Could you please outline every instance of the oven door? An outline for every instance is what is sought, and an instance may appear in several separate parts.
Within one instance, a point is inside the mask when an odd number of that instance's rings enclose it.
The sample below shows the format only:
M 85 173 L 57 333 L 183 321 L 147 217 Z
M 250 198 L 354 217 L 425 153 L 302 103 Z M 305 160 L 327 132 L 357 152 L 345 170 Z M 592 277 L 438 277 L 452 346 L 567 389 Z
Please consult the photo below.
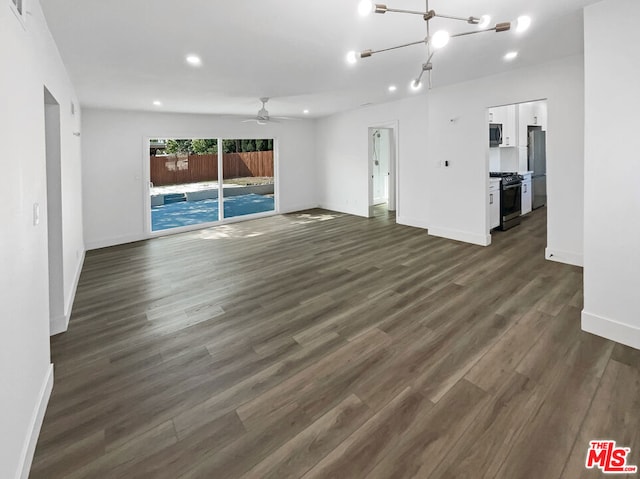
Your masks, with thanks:
M 502 187 L 501 204 L 501 213 L 503 226 L 514 220 L 519 219 L 521 212 L 521 193 L 522 183 L 516 183 Z

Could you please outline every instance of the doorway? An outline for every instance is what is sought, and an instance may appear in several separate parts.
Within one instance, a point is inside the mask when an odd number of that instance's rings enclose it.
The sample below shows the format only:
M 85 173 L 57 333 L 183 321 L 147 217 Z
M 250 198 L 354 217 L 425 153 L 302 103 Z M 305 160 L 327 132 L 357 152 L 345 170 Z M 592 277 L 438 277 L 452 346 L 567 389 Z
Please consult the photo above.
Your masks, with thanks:
M 503 231 L 531 220 L 532 215 L 546 215 L 546 208 L 536 214 L 535 210 L 543 208 L 547 204 L 546 137 L 548 123 L 547 100 L 543 99 L 514 104 L 492 107 L 488 109 L 488 127 L 489 131 L 487 143 L 488 156 L 487 167 L 489 180 L 487 226 L 489 235 L 496 231 Z
M 369 217 L 373 216 L 375 207 L 383 207 L 388 211 L 396 211 L 397 200 L 396 133 L 397 129 L 395 125 L 382 125 L 378 127 L 372 127 L 368 128 L 369 190 Z
M 61 172 L 61 144 L 60 105 L 51 93 L 45 87 L 44 94 L 46 164 L 47 201 L 46 210 L 48 242 L 49 313 L 50 323 L 50 332 L 54 333 L 63 330 L 65 322 L 64 301 L 63 241 L 62 230 L 62 195 Z M 38 218 L 40 212 L 34 210 L 34 218 Z M 40 207 L 36 205 L 36 210 Z

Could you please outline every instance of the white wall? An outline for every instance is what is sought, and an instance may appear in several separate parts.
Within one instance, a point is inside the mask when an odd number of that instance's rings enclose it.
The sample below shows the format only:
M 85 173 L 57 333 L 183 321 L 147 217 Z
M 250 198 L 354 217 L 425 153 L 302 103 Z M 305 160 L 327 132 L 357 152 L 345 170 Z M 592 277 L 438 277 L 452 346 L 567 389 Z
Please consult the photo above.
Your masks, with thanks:
M 577 56 L 472 81 L 432 90 L 429 96 L 429 129 L 427 141 L 427 200 L 430 206 L 429 233 L 479 244 L 488 244 L 488 212 L 486 201 L 488 194 L 487 172 L 489 159 L 486 128 L 488 107 L 517 103 L 538 99 L 548 99 L 547 167 L 548 179 L 548 224 L 547 257 L 558 261 L 581 265 L 583 253 L 583 150 L 584 144 L 583 57 Z M 451 163 L 449 168 L 440 167 L 447 160 Z
M 81 197 L 80 142 L 72 133 L 79 130 L 79 114 L 71 117 L 70 102 L 77 102 L 71 84 L 46 24 L 38 1 L 25 2 L 27 12 L 25 29 L 17 20 L 6 1 L 0 8 L 0 126 L 2 199 L 0 206 L 2 222 L 0 238 L 0 391 L 0 478 L 14 478 L 24 474 L 30 465 L 40 423 L 53 380 L 49 348 L 48 256 L 47 252 L 46 181 L 44 114 L 44 86 L 52 93 L 61 105 L 61 127 L 63 235 L 66 312 L 70 310 L 83 252 Z M 40 204 L 41 220 L 36 227 L 33 223 L 33 203 Z
M 427 126 L 427 104 L 426 95 L 422 94 L 399 101 L 392 102 L 337 114 L 318 121 L 317 140 L 317 150 L 320 204 L 325 208 L 361 216 L 369 216 L 368 201 L 369 176 L 368 153 L 369 127 L 378 127 L 397 122 L 398 126 L 399 155 L 397 163 L 398 183 L 400 187 L 398 194 L 397 221 L 402 224 L 426 227 L 426 217 L 424 211 L 426 205 L 425 190 L 426 163 L 425 158 L 425 146 Z
M 367 216 L 367 128 L 391 120 L 399 120 L 399 223 L 428 228 L 431 234 L 483 245 L 489 244 L 488 225 L 488 187 L 489 151 L 487 137 L 487 107 L 548 98 L 549 126 L 547 145 L 549 195 L 548 200 L 548 240 L 547 257 L 558 261 L 581 265 L 583 252 L 583 150 L 584 146 L 583 57 L 577 56 L 549 63 L 433 90 L 428 93 L 407 99 L 334 115 L 318 122 L 318 156 L 320 187 L 320 202 L 323 207 L 362 216 Z M 447 169 L 443 166 L 446 160 L 450 165 Z
M 149 159 L 145 138 L 276 138 L 278 142 L 278 167 L 277 176 L 279 209 L 281 213 L 300 210 L 317 206 L 315 167 L 315 122 L 311 120 L 291 121 L 260 126 L 254 123 L 243 123 L 238 119 L 204 115 L 122 111 L 98 109 L 84 109 L 82 118 L 83 154 L 84 218 L 86 244 L 88 249 L 103 247 L 146 238 L 145 221 L 149 214 L 145 204 L 146 190 L 144 186 Z
M 640 241 L 640 188 L 638 178 L 639 156 L 636 136 L 640 130 L 638 84 L 640 73 L 640 60 L 637 49 L 637 25 L 640 20 L 640 3 L 636 0 L 607 0 L 585 8 L 585 86 L 586 108 L 585 141 L 585 249 L 583 329 L 605 337 L 640 349 Z

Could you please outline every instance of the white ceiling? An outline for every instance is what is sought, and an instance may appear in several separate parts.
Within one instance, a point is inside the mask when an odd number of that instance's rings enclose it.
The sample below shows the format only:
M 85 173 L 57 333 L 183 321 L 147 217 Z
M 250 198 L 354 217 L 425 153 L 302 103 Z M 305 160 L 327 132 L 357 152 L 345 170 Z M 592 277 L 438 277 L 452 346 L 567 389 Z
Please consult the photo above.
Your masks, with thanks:
M 345 63 L 346 51 L 383 48 L 421 39 L 426 35 L 424 21 L 418 16 L 389 13 L 362 18 L 357 13 L 358 0 L 135 0 L 41 0 L 48 23 L 72 78 L 83 106 L 141 110 L 226 114 L 255 114 L 260 107 L 258 96 L 273 97 L 268 106 L 271 115 L 301 116 L 306 107 L 317 117 L 369 103 L 377 103 L 414 94 L 408 88 L 410 80 L 416 77 L 425 58 L 424 45 L 376 55 L 351 67 Z M 454 39 L 434 56 L 434 87 L 534 64 L 583 52 L 582 7 L 597 0 L 430 0 L 430 7 L 439 13 L 462 16 L 491 14 L 495 21 L 509 21 L 524 13 L 532 17 L 532 27 L 524 34 L 492 32 Z M 470 30 L 465 23 L 436 18 L 432 22 L 433 31 L 443 28 L 456 32 Z M 389 7 L 422 10 L 425 2 L 419 0 L 386 0 Z M 199 69 L 185 64 L 185 55 L 197 53 L 204 62 Z M 508 50 L 519 50 L 519 58 L 507 64 L 502 57 Z M 390 83 L 399 86 L 395 95 L 386 91 Z M 159 108 L 152 105 L 153 100 L 162 100 L 163 106 Z

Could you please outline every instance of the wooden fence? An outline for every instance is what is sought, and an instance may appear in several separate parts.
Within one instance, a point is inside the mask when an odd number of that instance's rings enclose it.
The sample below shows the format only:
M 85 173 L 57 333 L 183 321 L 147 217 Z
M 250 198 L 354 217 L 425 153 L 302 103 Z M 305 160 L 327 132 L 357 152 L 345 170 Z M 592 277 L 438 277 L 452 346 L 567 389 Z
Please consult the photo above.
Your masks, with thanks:
M 218 154 L 201 155 L 177 156 L 150 156 L 150 178 L 154 186 L 161 186 L 218 180 Z M 223 174 L 225 179 L 252 177 L 274 177 L 274 170 L 273 151 L 261 151 L 257 152 L 235 153 L 223 153 Z

